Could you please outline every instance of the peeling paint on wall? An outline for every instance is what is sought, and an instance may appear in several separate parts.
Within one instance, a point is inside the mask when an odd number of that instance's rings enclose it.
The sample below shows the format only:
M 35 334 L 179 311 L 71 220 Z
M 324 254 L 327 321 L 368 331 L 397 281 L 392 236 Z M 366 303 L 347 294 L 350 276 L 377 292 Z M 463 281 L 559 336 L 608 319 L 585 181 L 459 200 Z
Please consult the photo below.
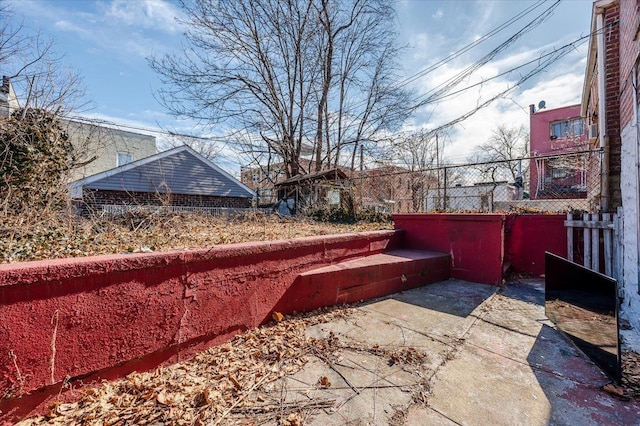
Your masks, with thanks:
M 620 329 L 623 340 L 629 349 L 640 352 L 640 305 L 638 263 L 638 237 L 640 217 L 638 210 L 638 182 L 636 158 L 636 153 L 638 141 L 636 127 L 630 124 L 622 131 L 621 182 L 621 191 L 624 217 L 623 222 L 623 279 L 621 283 L 623 290 L 624 299 L 620 307 L 621 319 L 629 322 L 634 329 L 630 330 Z

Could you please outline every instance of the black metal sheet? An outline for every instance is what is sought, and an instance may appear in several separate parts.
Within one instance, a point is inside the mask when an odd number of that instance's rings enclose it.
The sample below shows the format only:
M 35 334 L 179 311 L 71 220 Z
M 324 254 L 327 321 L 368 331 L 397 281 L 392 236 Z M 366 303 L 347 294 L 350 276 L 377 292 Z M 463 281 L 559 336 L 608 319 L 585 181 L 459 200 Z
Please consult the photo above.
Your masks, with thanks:
M 545 256 L 545 309 L 547 317 L 563 332 L 572 339 L 575 344 L 610 376 L 618 383 L 620 380 L 620 356 L 618 314 L 617 283 L 615 279 L 589 269 L 546 251 Z

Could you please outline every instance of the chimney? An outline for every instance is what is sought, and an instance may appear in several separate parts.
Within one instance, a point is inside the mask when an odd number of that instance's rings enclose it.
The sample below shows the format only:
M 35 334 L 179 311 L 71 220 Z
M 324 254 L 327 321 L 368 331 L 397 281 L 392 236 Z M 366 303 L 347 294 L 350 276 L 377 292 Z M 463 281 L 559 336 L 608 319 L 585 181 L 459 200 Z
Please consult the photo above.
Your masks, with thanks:
M 534 104 L 530 104 L 529 107 L 530 113 L 532 116 L 535 112 L 535 106 Z

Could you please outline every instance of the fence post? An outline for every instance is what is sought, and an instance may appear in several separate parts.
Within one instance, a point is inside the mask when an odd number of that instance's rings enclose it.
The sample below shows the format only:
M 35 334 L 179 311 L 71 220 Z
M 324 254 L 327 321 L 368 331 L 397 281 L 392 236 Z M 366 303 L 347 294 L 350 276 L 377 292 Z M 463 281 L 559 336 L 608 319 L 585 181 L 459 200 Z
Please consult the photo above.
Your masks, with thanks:
M 617 213 L 614 217 L 614 248 L 615 270 L 615 277 L 621 284 L 623 280 L 623 254 L 624 248 L 622 238 L 622 233 L 624 217 L 624 211 L 622 207 L 618 207 Z M 622 285 L 618 285 L 619 293 L 621 297 L 624 293 Z
M 571 213 L 567 213 L 567 222 L 566 226 L 567 232 L 567 259 L 573 263 L 574 257 L 574 248 L 573 231 L 573 227 L 571 223 L 573 219 L 573 215 Z
M 592 243 L 591 241 L 592 257 L 592 265 L 591 269 L 597 272 L 601 272 L 600 266 L 599 245 L 599 236 L 600 232 L 598 228 L 594 226 L 591 230 L 591 235 Z M 591 218 L 595 226 L 597 221 L 599 221 L 600 215 L 598 214 L 592 214 Z
M 587 268 L 591 269 L 591 243 L 590 230 L 588 227 L 584 227 L 583 232 L 584 256 L 583 265 Z M 583 219 L 584 223 L 589 222 L 591 214 L 584 214 Z
M 612 243 L 613 245 L 612 235 L 613 223 L 603 228 L 604 249 L 605 269 L 605 274 L 608 276 L 613 277 L 613 250 Z M 611 213 L 604 213 L 602 218 L 605 223 L 611 222 Z
M 443 209 L 446 213 L 447 209 L 447 167 L 445 167 L 444 170 L 444 183 L 443 194 L 444 192 L 443 201 Z

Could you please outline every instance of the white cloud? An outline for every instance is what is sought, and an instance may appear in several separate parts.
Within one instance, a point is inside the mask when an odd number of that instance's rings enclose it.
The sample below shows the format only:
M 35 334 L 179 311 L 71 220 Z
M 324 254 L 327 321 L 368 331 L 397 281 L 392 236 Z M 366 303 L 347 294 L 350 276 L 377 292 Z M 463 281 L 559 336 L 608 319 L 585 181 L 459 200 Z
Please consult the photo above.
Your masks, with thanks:
M 134 1 L 126 0 L 113 0 L 105 9 L 105 15 L 108 20 L 125 24 L 132 27 L 139 27 L 174 33 L 180 31 L 180 25 L 176 21 L 176 17 L 180 15 L 180 11 L 170 3 L 162 0 L 138 0 Z
M 433 18 L 437 20 L 441 19 L 444 15 L 444 12 L 442 8 L 438 8 L 436 12 L 432 15 L 432 19 Z
M 12 7 L 33 22 L 47 23 L 57 31 L 74 34 L 91 45 L 89 52 L 98 52 L 109 51 L 124 62 L 130 62 L 132 57 L 145 58 L 154 53 L 166 52 L 175 41 L 175 34 L 181 30 L 181 25 L 174 19 L 182 13 L 174 4 L 163 0 L 115 0 L 105 3 L 97 3 L 97 7 L 71 8 L 65 9 L 54 2 L 32 0 L 28 2 L 12 2 Z M 37 7 L 25 7 L 25 3 Z M 92 5 L 83 2 L 83 6 Z
M 444 151 L 445 158 L 451 162 L 465 162 L 470 156 L 476 146 L 488 140 L 493 129 L 500 124 L 529 127 L 528 104 L 536 104 L 541 100 L 545 100 L 549 109 L 579 103 L 582 91 L 586 51 L 581 47 L 543 72 L 520 88 L 515 89 L 504 98 L 499 99 L 479 110 L 473 115 L 448 129 Z M 457 86 L 454 91 L 479 83 L 477 86 L 453 96 L 442 99 L 435 104 L 426 106 L 413 120 L 406 125 L 406 130 L 417 128 L 434 129 L 464 115 L 495 95 L 514 85 L 517 81 L 530 67 L 517 72 L 490 79 L 516 66 L 530 61 L 540 55 L 543 47 L 525 51 L 517 52 L 486 65 L 473 73 Z M 417 82 L 416 87 L 420 94 L 431 93 L 471 64 L 459 61 L 439 67 L 437 71 L 426 76 Z
M 61 31 L 75 33 L 84 38 L 91 38 L 93 35 L 92 31 L 88 29 L 78 25 L 68 20 L 59 20 L 54 22 L 54 27 Z

